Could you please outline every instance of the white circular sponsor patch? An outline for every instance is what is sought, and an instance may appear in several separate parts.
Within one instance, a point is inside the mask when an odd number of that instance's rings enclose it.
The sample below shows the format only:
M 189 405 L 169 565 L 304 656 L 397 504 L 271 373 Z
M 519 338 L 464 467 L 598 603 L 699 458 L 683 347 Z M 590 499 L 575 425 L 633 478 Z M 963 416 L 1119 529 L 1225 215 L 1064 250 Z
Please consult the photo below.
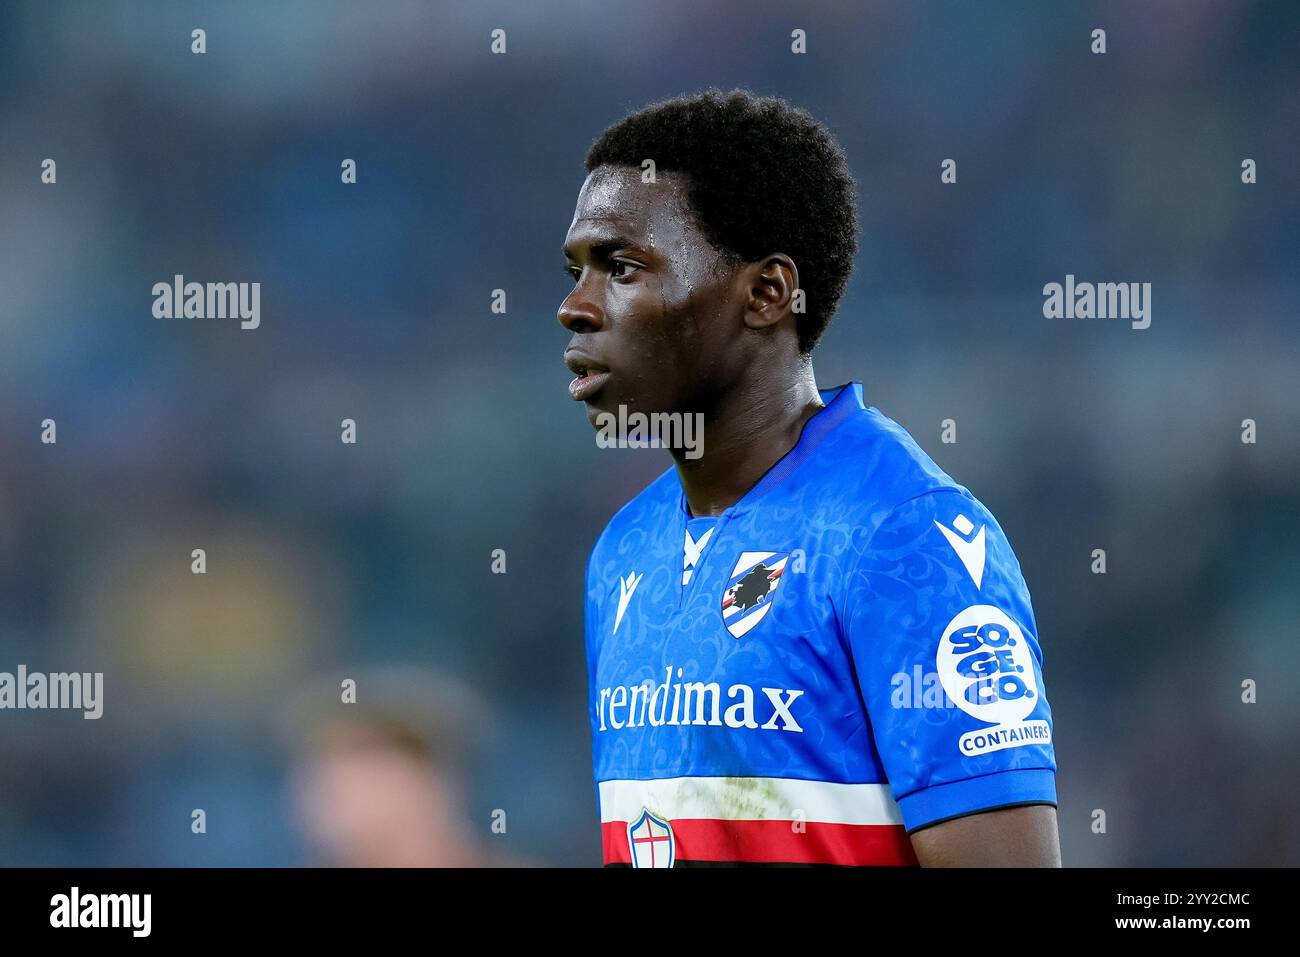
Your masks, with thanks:
M 980 720 L 996 724 L 1008 724 L 1022 720 L 1032 712 L 1039 697 L 1030 648 L 1020 627 L 1001 610 L 991 605 L 973 605 L 956 614 L 943 633 L 936 656 L 936 669 L 945 692 L 961 710 Z

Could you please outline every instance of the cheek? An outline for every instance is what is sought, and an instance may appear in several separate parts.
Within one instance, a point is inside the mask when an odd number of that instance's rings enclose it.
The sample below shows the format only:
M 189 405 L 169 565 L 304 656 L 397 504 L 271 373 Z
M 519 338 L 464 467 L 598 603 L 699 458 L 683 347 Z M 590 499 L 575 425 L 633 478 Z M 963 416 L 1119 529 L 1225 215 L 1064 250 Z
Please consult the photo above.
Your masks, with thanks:
M 703 285 L 674 277 L 668 281 L 657 283 L 652 292 L 659 321 L 658 325 L 671 340 L 672 347 L 685 359 L 695 355 L 701 345 L 707 344 L 712 327 L 716 325 L 717 312 L 716 291 Z
M 621 306 L 626 332 L 625 340 L 628 352 L 636 357 L 637 378 L 644 385 L 674 374 L 676 366 L 689 356 L 697 333 L 689 299 L 677 294 L 657 276 L 650 276 L 642 283 L 624 288 Z
M 642 370 L 651 381 L 646 383 L 659 395 L 673 391 L 677 383 L 691 379 L 698 359 L 699 336 L 693 317 L 679 310 L 668 310 L 642 340 Z
M 694 390 L 703 371 L 711 367 L 721 340 L 718 334 L 722 312 L 718 289 L 701 283 L 676 278 L 680 271 L 665 279 L 664 274 L 648 275 L 643 283 L 611 291 L 611 308 L 622 321 L 628 362 L 624 365 L 624 379 L 608 398 L 616 402 L 627 400 L 634 404 L 667 408 L 678 404 L 684 394 Z

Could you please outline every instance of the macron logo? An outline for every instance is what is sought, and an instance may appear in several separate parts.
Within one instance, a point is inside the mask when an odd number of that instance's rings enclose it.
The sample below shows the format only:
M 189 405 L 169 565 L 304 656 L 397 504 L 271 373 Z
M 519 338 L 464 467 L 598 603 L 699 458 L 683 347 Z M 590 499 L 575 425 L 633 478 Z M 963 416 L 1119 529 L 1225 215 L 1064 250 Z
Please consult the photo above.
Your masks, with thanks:
M 613 634 L 616 634 L 619 626 L 634 592 L 644 574 L 636 574 L 629 572 L 626 578 L 619 578 L 620 590 L 620 595 Z
M 974 527 L 966 516 L 959 514 L 953 522 L 954 531 L 935 520 L 935 524 L 944 535 L 970 575 L 977 589 L 981 587 L 982 577 L 986 556 L 986 527 L 982 526 L 973 539 L 968 539 Z

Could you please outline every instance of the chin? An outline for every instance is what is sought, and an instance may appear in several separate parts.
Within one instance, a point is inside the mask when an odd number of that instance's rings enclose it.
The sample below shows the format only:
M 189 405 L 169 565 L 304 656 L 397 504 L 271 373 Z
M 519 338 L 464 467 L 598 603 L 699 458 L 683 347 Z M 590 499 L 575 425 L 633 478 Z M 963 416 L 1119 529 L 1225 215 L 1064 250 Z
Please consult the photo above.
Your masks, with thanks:
M 603 404 L 600 402 L 601 396 L 598 395 L 592 399 L 585 402 L 586 409 L 586 413 L 589 423 L 594 429 L 599 430 L 601 426 L 598 417 L 607 412 L 612 412 L 613 410 L 602 408 Z
M 606 387 L 585 401 L 587 417 L 590 424 L 595 428 L 600 428 L 597 418 L 605 412 L 617 416 L 618 412 L 618 398 Z

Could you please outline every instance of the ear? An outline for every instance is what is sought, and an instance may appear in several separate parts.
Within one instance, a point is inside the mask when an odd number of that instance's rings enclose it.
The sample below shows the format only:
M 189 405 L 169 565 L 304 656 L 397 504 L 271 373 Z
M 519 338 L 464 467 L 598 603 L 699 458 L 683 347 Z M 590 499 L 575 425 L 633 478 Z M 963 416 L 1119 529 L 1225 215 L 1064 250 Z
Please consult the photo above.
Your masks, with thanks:
M 790 314 L 794 296 L 798 286 L 798 275 L 796 266 L 788 255 L 781 253 L 773 253 L 761 260 L 753 262 L 744 270 L 744 280 L 746 284 L 747 304 L 744 319 L 746 327 L 754 329 L 764 329 L 774 326 Z

